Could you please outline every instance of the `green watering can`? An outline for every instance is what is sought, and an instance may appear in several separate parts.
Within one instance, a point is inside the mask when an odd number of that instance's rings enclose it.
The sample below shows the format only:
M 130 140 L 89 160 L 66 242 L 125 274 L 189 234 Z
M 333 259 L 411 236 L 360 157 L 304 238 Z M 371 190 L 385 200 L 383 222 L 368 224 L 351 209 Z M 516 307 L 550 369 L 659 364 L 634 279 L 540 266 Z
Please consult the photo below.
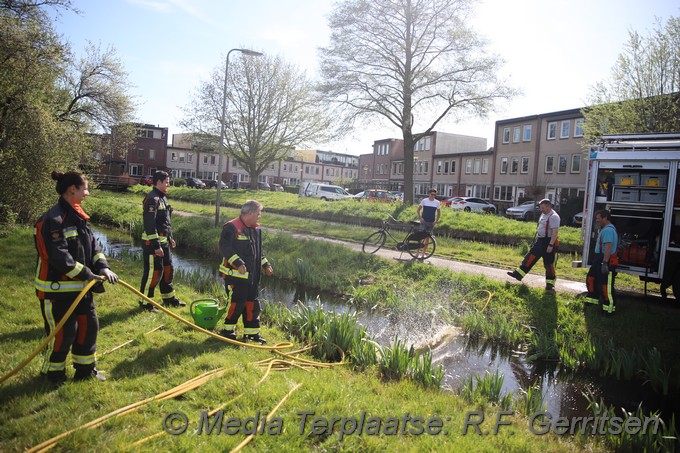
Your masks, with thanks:
M 220 318 L 225 314 L 227 307 L 219 307 L 219 302 L 215 299 L 200 299 L 193 301 L 190 305 L 190 312 L 196 325 L 205 329 L 210 330 L 214 329 Z

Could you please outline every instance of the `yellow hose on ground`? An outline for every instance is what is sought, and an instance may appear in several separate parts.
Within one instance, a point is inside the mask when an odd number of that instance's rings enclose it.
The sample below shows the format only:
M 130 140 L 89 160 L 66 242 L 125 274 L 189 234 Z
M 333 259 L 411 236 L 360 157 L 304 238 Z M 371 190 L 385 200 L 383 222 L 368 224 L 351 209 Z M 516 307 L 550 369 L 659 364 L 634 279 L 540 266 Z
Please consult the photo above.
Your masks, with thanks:
M 157 308 L 179 321 L 198 331 L 225 342 L 236 345 L 256 349 L 275 351 L 281 349 L 285 349 L 293 347 L 292 342 L 284 342 L 271 346 L 266 346 L 249 343 L 244 343 L 237 340 L 232 340 L 221 336 L 198 326 L 177 315 L 143 294 L 127 283 L 120 279 L 118 283 L 128 289 L 136 295 L 150 303 Z
M 16 367 L 0 379 L 0 384 L 4 383 L 4 382 L 18 372 L 32 360 L 54 337 L 61 329 L 82 299 L 94 285 L 102 280 L 94 279 L 88 283 L 78 295 L 61 320 L 55 327 L 53 330 L 33 352 Z

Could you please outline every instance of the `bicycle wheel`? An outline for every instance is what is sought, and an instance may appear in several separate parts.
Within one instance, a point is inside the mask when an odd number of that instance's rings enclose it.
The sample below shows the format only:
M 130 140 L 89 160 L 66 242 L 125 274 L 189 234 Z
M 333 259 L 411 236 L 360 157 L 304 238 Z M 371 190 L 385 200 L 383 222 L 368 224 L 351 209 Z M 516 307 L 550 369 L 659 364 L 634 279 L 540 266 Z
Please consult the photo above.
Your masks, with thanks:
M 411 232 L 404 241 L 405 247 L 409 254 L 415 259 L 428 259 L 433 255 L 436 249 L 436 240 L 430 233 L 418 232 Z
M 386 240 L 386 233 L 383 231 L 376 231 L 369 236 L 364 242 L 362 248 L 362 252 L 372 254 L 378 251 L 384 244 Z

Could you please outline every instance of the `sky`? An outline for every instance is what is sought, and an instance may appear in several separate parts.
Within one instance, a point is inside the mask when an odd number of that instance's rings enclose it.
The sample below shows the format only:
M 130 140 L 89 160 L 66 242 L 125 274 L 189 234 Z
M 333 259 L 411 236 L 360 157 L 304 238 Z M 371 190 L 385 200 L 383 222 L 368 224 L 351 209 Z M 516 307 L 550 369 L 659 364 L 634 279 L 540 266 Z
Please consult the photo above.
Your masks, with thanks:
M 201 82 L 207 80 L 212 69 L 223 66 L 227 52 L 233 48 L 248 48 L 271 55 L 279 55 L 315 78 L 318 70 L 318 48 L 328 45 L 330 31 L 327 25 L 327 17 L 333 6 L 333 0 L 73 0 L 73 4 L 82 13 L 62 12 L 56 20 L 55 28 L 71 45 L 75 55 L 82 56 L 88 41 L 101 46 L 115 48 L 132 86 L 129 91 L 136 99 L 138 106 L 137 121 L 169 128 L 169 135 L 185 132 L 179 125 L 182 118 L 182 109 Z M 501 103 L 486 119 L 472 119 L 459 123 L 445 121 L 435 128 L 439 131 L 487 138 L 487 147 L 493 146 L 494 123 L 499 120 L 583 107 L 595 83 L 608 79 L 632 29 L 644 36 L 653 30 L 658 18 L 664 23 L 668 18 L 680 16 L 680 4 L 675 0 L 481 0 L 475 3 L 475 15 L 471 22 L 478 34 L 486 38 L 489 50 L 506 61 L 500 73 L 509 85 L 522 91 L 521 95 L 510 101 Z M 400 130 L 387 124 L 360 127 L 339 142 L 316 144 L 315 148 L 356 155 L 371 153 L 373 141 L 388 138 L 401 138 Z

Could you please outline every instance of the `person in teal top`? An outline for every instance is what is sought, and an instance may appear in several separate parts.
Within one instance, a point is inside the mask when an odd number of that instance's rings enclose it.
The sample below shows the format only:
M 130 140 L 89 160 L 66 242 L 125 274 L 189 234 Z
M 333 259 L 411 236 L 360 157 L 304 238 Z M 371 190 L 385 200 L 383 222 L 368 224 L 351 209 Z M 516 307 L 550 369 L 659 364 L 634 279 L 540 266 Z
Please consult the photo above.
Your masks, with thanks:
M 614 283 L 616 275 L 616 266 L 618 262 L 617 250 L 618 244 L 618 235 L 615 227 L 611 222 L 611 216 L 608 210 L 602 210 L 595 213 L 595 222 L 600 228 L 594 251 L 594 257 L 586 279 L 586 284 L 588 292 L 584 302 L 591 304 L 599 304 L 601 298 L 603 302 L 602 308 L 609 315 L 615 313 L 614 292 Z

